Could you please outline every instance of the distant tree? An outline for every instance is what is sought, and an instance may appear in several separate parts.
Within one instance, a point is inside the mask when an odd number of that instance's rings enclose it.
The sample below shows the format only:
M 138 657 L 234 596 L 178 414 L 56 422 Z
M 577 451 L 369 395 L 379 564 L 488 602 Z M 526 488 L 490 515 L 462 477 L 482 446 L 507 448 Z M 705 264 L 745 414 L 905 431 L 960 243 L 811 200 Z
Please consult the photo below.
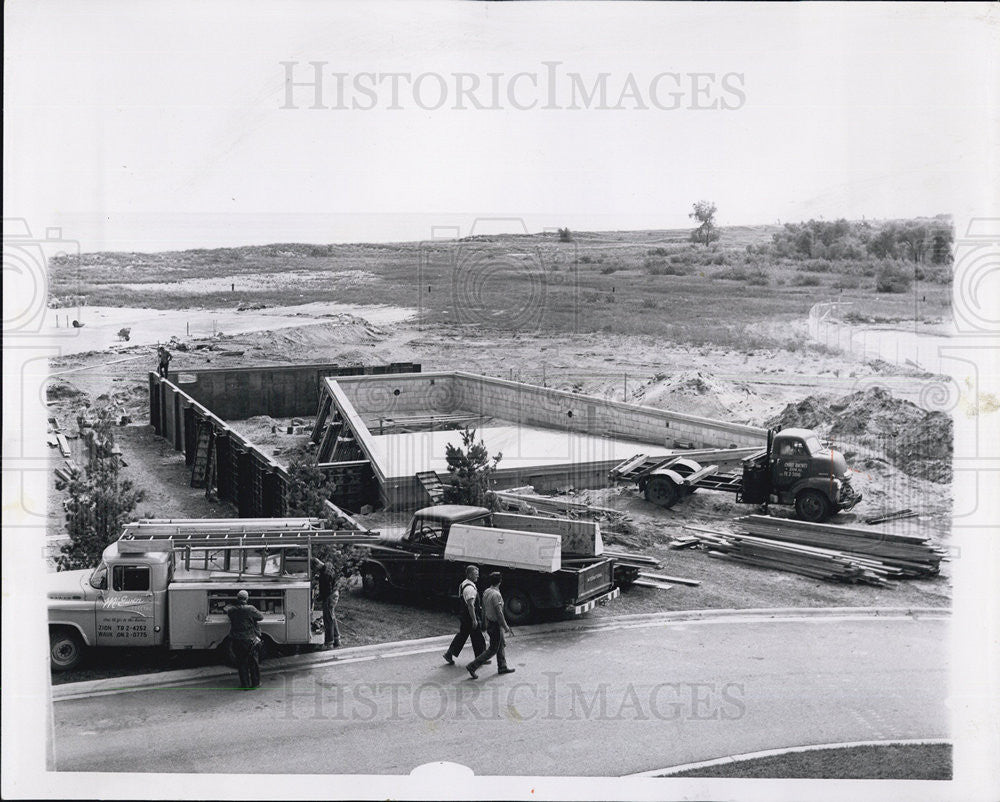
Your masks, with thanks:
M 559 242 L 573 242 L 572 234 L 569 228 L 567 227 L 565 228 L 558 228 Z
M 480 506 L 488 506 L 488 494 L 492 485 L 492 478 L 502 457 L 502 452 L 491 458 L 483 440 L 476 441 L 476 429 L 465 428 L 461 433 L 462 446 L 454 446 L 450 443 L 446 445 L 446 458 L 450 481 L 445 487 L 444 499 L 446 503 Z
M 346 528 L 347 522 L 335 513 L 327 503 L 336 486 L 323 471 L 305 458 L 298 458 L 291 461 L 288 468 L 289 481 L 286 496 L 286 507 L 289 517 L 307 517 L 323 519 L 329 528 L 338 529 Z M 365 547 L 352 546 L 344 547 L 324 545 L 313 547 L 313 556 L 331 564 L 334 572 L 339 577 L 338 584 L 345 584 L 353 575 L 358 575 L 361 562 L 369 556 L 369 550 Z
M 688 215 L 701 224 L 691 232 L 691 242 L 702 243 L 707 247 L 720 238 L 721 234 L 715 224 L 716 204 L 704 200 L 693 204 L 693 211 Z
M 69 498 L 64 502 L 66 529 L 71 541 L 62 546 L 56 562 L 58 570 L 73 570 L 93 567 L 98 564 L 105 548 L 120 536 L 123 526 L 132 519 L 135 508 L 145 497 L 145 491 L 135 487 L 131 481 L 122 477 L 119 456 L 114 451 L 113 422 L 111 410 L 103 409 L 97 412 L 97 421 L 93 424 L 95 448 L 94 455 L 83 468 L 74 465 L 68 469 L 69 481 L 57 480 L 56 489 L 68 491 Z

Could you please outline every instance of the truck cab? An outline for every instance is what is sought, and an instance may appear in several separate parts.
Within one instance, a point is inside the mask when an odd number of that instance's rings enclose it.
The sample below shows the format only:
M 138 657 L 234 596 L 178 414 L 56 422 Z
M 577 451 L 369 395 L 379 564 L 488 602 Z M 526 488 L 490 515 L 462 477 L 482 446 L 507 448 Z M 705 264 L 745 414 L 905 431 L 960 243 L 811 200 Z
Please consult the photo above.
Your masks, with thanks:
M 774 503 L 794 505 L 799 519 L 815 522 L 823 521 L 835 512 L 852 508 L 862 498 L 851 485 L 851 473 L 842 454 L 823 445 L 818 436 L 811 429 L 789 428 L 770 434 L 768 451 L 764 460 L 758 460 L 744 471 L 744 480 L 741 500 L 750 503 Z M 764 472 L 768 481 L 760 481 Z
M 100 564 L 94 569 L 60 572 L 51 576 L 48 597 L 48 611 L 52 663 L 55 668 L 71 668 L 78 663 L 84 646 L 154 646 L 164 644 L 166 636 L 166 591 L 172 572 L 172 562 L 170 553 L 120 554 L 117 541 L 105 549 Z

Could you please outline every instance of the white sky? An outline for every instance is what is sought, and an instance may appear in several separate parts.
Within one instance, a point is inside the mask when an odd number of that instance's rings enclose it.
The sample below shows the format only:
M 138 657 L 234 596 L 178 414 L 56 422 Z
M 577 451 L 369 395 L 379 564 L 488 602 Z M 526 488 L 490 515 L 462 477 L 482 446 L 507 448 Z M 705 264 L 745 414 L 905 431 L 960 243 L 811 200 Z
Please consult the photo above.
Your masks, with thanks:
M 464 234 L 477 216 L 521 217 L 530 230 L 567 225 L 575 229 L 687 226 L 691 202 L 706 197 L 718 203 L 721 224 L 938 214 L 975 215 L 996 206 L 996 188 L 983 178 L 996 170 L 997 9 L 985 6 L 801 4 L 750 7 L 733 4 L 225 3 L 16 2 L 5 7 L 5 217 L 25 217 L 35 234 L 57 225 L 84 249 L 152 249 L 291 241 L 320 242 L 427 238 L 435 225 L 458 225 Z M 619 87 L 631 71 L 643 87 L 658 72 L 742 73 L 747 102 L 737 110 L 423 110 L 411 103 L 398 110 L 309 110 L 310 90 L 297 90 L 298 110 L 284 109 L 283 61 L 300 61 L 295 78 L 309 78 L 308 61 L 325 61 L 332 72 L 542 72 L 542 61 L 556 61 L 592 82 L 599 72 L 610 72 L 609 86 Z

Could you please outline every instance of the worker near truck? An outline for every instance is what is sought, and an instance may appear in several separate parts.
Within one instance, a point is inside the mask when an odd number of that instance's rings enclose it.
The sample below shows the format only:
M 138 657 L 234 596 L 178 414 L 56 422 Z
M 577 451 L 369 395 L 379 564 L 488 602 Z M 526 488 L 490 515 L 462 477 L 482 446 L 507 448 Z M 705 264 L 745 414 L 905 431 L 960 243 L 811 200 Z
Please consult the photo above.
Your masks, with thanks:
M 512 631 L 505 619 L 503 609 L 503 600 L 500 590 L 500 586 L 502 579 L 500 572 L 492 572 L 490 576 L 490 586 L 483 594 L 483 608 L 490 642 L 488 648 L 465 667 L 473 680 L 478 678 L 476 671 L 485 664 L 495 655 L 497 659 L 498 671 L 500 675 L 514 673 L 515 669 L 507 667 L 505 652 L 505 635 L 511 635 Z
M 468 638 L 471 638 L 475 657 L 485 651 L 486 647 L 482 629 L 485 625 L 480 594 L 477 587 L 479 576 L 479 568 L 470 564 L 466 569 L 466 577 L 459 586 L 460 606 L 460 628 L 443 657 L 449 665 L 454 665 L 454 658 L 459 656 Z
M 255 607 L 249 603 L 249 593 L 245 590 L 240 590 L 237 594 L 237 604 L 226 606 L 225 611 L 230 620 L 231 628 L 229 636 L 232 642 L 233 652 L 239 673 L 240 687 L 244 689 L 254 689 L 260 686 L 260 669 L 259 660 L 261 640 L 261 632 L 259 624 L 264 615 Z
M 340 647 L 340 638 L 335 609 L 339 596 L 336 576 L 330 564 L 317 558 L 313 558 L 313 568 L 317 571 L 316 575 L 318 586 L 318 598 L 322 606 L 325 637 L 324 649 Z

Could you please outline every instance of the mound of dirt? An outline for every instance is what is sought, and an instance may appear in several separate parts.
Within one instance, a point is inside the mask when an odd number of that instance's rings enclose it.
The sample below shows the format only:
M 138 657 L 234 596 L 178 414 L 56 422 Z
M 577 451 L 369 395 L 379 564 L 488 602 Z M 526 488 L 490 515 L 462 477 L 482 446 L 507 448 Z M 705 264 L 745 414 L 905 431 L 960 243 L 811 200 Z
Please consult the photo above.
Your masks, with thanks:
M 686 414 L 741 422 L 750 415 L 757 402 L 756 396 L 752 388 L 744 382 L 733 382 L 721 380 L 711 374 L 695 370 L 688 370 L 666 377 L 658 377 L 637 391 L 632 400 L 644 405 Z
M 953 422 L 949 415 L 936 411 L 929 412 L 906 400 L 897 399 L 884 387 L 871 387 L 834 400 L 822 395 L 810 396 L 799 402 L 787 405 L 783 411 L 769 421 L 767 425 L 780 428 L 795 427 L 809 428 L 826 437 L 883 453 L 906 473 L 935 482 L 950 482 L 952 477 Z

